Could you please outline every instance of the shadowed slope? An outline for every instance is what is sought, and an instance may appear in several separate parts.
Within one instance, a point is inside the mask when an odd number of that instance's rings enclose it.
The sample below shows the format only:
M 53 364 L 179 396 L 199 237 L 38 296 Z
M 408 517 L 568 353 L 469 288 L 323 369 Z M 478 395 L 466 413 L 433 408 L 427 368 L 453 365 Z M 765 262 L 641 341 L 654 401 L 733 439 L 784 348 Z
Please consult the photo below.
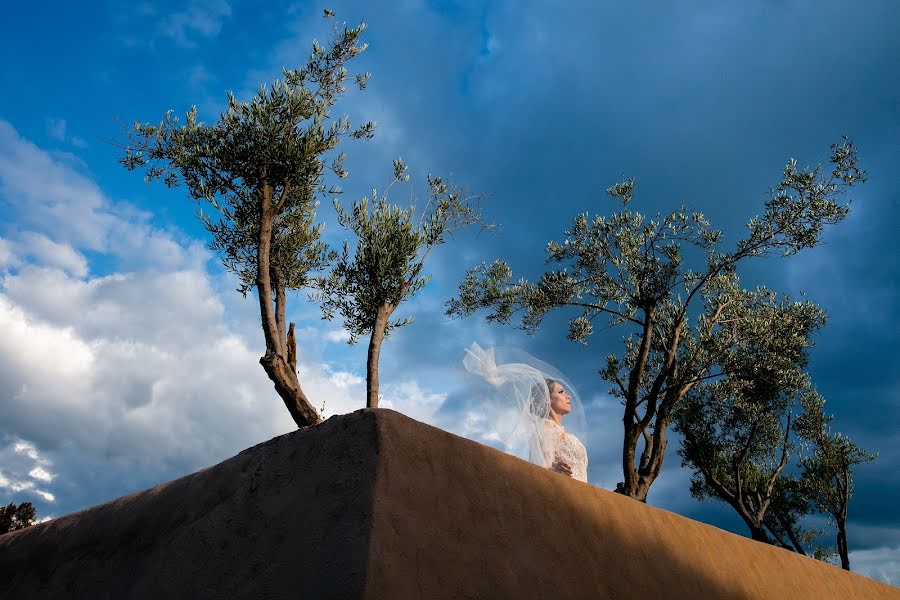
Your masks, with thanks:
M 82 511 L 0 537 L 0 598 L 180 599 L 231 598 L 360 598 L 363 592 L 365 563 L 370 529 L 376 440 L 375 414 L 358 412 L 272 439 L 219 464 L 171 482 Z
M 69 597 L 98 598 L 383 598 L 900 598 L 899 589 L 657 509 L 537 467 L 493 449 L 415 421 L 388 409 L 362 410 L 271 440 L 220 464 L 178 480 L 0 538 L 0 596 L 31 598 Z

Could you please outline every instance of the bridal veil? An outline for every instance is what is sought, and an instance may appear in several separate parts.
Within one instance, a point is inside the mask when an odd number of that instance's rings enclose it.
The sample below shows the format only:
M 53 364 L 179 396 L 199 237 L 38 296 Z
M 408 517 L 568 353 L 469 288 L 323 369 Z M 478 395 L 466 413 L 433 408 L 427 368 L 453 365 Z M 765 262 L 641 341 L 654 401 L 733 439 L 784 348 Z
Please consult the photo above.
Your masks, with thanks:
M 474 342 L 466 351 L 463 363 L 467 371 L 480 377 L 486 385 L 481 384 L 477 399 L 493 431 L 507 452 L 546 468 L 547 456 L 554 456 L 556 437 L 548 435 L 546 420 L 549 415 L 549 394 L 546 380 L 551 379 L 562 385 L 571 398 L 571 412 L 562 418 L 562 425 L 566 431 L 582 439 L 586 439 L 587 429 L 583 406 L 573 385 L 558 369 L 517 348 L 482 348 Z

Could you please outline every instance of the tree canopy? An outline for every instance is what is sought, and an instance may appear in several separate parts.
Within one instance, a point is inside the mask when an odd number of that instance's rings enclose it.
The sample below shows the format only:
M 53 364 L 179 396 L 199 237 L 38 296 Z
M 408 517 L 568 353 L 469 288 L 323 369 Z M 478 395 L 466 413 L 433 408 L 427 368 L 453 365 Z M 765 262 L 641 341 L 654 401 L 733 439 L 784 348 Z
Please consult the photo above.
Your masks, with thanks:
M 6 506 L 0 506 L 0 534 L 22 529 L 31 526 L 36 521 L 36 511 L 33 505 L 29 502 L 23 502 L 18 505 L 11 503 Z
M 767 543 L 774 528 L 776 537 L 782 528 L 774 527 L 767 532 L 767 525 L 778 525 L 770 509 L 780 494 L 784 494 L 785 519 L 788 514 L 787 495 L 792 486 L 785 470 L 796 451 L 795 420 L 814 392 L 804 370 L 813 333 L 825 323 L 825 312 L 810 302 L 798 303 L 774 300 L 774 294 L 763 294 L 767 299 L 767 305 L 746 311 L 734 335 L 742 340 L 730 348 L 729 375 L 715 380 L 701 381 L 685 394 L 673 413 L 674 428 L 682 437 L 680 452 L 684 464 L 693 471 L 691 493 L 699 499 L 716 498 L 729 504 L 747 525 L 753 538 Z
M 824 400 L 818 396 L 810 399 L 810 409 L 798 422 L 796 428 L 807 439 L 811 441 L 812 452 L 801 459 L 802 493 L 816 509 L 829 517 L 836 529 L 836 548 L 843 569 L 850 570 L 849 553 L 846 529 L 849 502 L 853 495 L 853 468 L 877 459 L 877 453 L 870 453 L 860 448 L 845 435 L 832 431 L 829 424 L 834 418 L 823 411 Z

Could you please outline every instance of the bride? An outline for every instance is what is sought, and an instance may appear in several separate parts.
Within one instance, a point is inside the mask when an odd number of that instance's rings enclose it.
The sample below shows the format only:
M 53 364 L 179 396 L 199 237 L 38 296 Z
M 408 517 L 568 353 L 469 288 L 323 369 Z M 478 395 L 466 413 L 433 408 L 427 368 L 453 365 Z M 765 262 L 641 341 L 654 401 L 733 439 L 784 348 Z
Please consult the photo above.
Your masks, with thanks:
M 491 415 L 492 425 L 497 438 L 506 446 L 507 451 L 541 466 L 586 482 L 587 478 L 587 454 L 584 445 L 573 431 L 585 436 L 586 426 L 582 406 L 574 389 L 556 369 L 520 350 L 492 348 L 485 350 L 474 342 L 467 350 L 463 362 L 466 369 L 492 386 L 492 391 L 483 397 L 485 412 Z M 498 365 L 495 354 L 499 354 L 504 361 Z M 568 415 L 567 426 L 563 426 L 562 419 Z

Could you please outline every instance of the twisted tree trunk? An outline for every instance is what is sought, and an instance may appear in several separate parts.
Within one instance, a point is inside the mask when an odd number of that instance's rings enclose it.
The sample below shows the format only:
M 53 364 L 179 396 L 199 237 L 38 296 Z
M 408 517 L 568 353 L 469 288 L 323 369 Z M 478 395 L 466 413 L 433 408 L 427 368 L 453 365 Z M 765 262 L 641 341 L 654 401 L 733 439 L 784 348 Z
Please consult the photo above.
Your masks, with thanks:
M 294 364 L 291 364 L 286 351 L 287 341 L 281 332 L 285 331 L 284 322 L 284 290 L 280 285 L 277 291 L 276 306 L 273 308 L 273 289 L 270 277 L 270 256 L 274 213 L 272 201 L 273 195 L 273 187 L 264 181 L 262 188 L 262 202 L 260 208 L 260 228 L 257 252 L 257 288 L 260 307 L 261 322 L 265 338 L 266 350 L 260 362 L 298 427 L 313 425 L 322 421 L 320 416 L 301 388 L 299 382 Z
M 842 568 L 849 571 L 850 569 L 846 531 L 846 523 L 844 519 L 837 519 L 837 546 L 840 557 Z
M 379 361 L 381 345 L 383 341 L 388 320 L 390 313 L 388 307 L 384 307 L 378 310 L 370 338 L 367 355 L 367 408 L 377 408 L 378 404 L 379 378 Z
M 292 369 L 296 372 L 297 368 L 297 351 L 295 333 L 295 325 L 292 321 L 289 326 L 287 337 L 287 354 L 288 362 Z

